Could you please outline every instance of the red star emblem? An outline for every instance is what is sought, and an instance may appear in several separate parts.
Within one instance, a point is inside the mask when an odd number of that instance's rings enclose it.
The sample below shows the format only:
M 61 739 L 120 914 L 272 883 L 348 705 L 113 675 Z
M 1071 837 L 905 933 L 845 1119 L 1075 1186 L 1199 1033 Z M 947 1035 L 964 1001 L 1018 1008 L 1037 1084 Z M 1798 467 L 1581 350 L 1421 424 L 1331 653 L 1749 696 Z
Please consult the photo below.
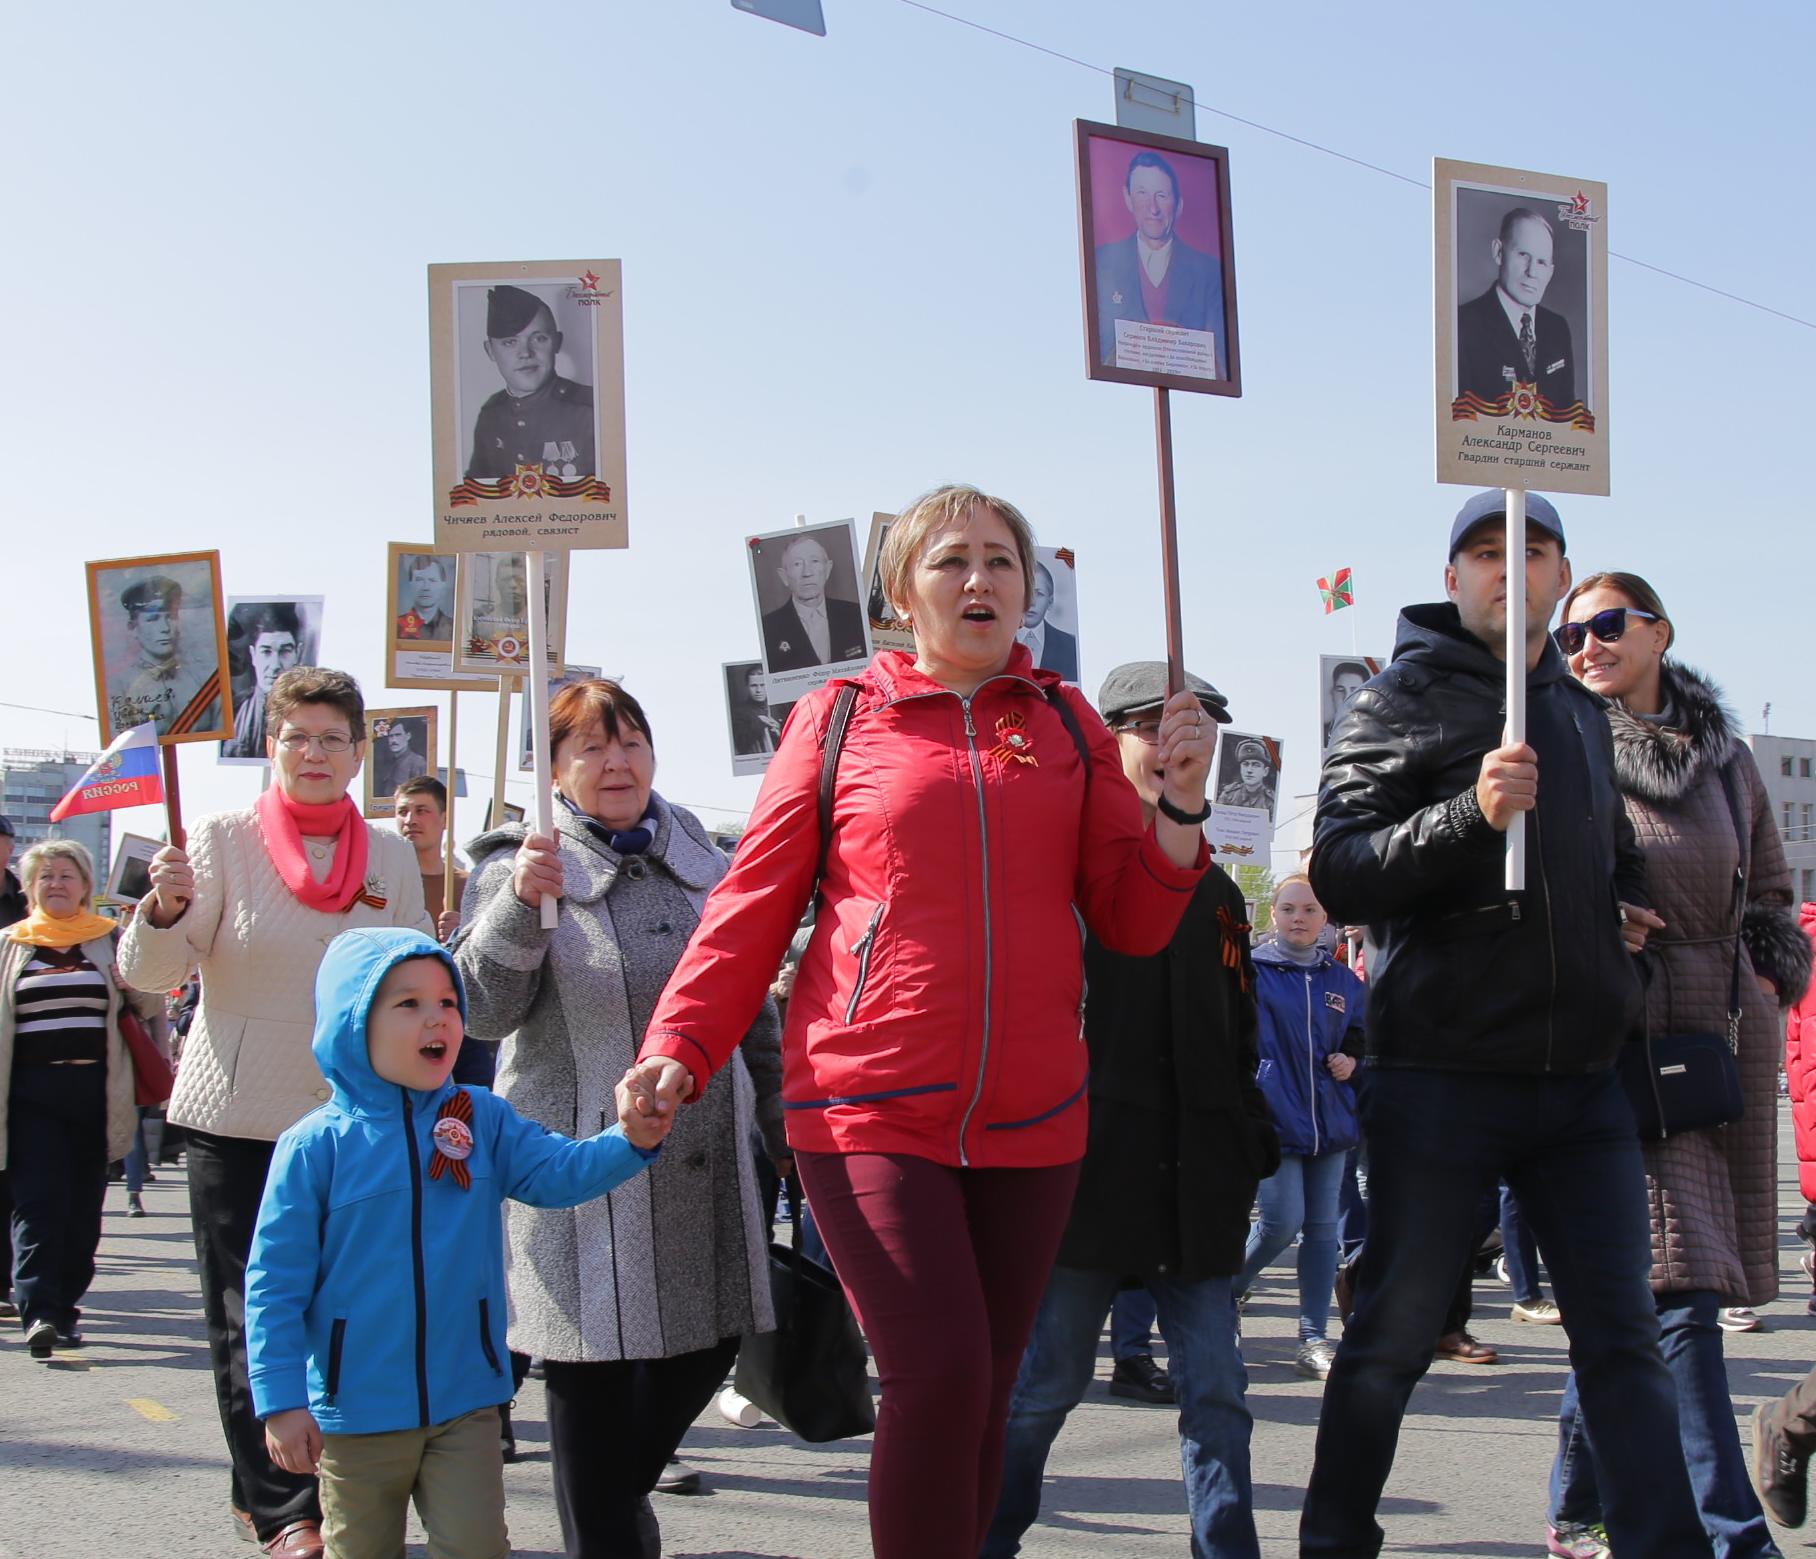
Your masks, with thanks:
M 579 278 L 584 292 L 591 293 L 598 293 L 600 278 L 589 270 Z
M 1579 190 L 1571 200 L 1572 215 L 1583 216 L 1589 214 L 1590 202 L 1585 193 Z

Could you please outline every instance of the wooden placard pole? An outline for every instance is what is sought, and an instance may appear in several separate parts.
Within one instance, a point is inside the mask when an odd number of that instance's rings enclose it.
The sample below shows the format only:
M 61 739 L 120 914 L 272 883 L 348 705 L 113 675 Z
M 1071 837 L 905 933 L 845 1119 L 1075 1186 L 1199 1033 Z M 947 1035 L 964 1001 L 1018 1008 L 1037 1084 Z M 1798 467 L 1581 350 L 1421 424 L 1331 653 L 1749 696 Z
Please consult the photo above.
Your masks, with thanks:
M 179 773 L 176 744 L 171 744 L 160 747 L 160 754 L 167 825 L 168 843 L 179 849 L 186 849 L 186 836 L 182 821 Z
M 547 615 L 543 607 L 545 599 L 545 553 L 541 550 L 527 551 L 530 650 L 526 692 L 530 699 L 534 772 L 534 826 L 536 834 L 551 838 L 554 833 L 548 698 Z M 540 922 L 543 929 L 554 929 L 558 918 L 556 898 L 545 894 L 541 901 Z
M 1162 532 L 1162 561 L 1169 695 L 1179 692 L 1186 686 L 1183 660 L 1175 492 L 1169 390 L 1158 386 L 1155 390 L 1155 421 Z
M 1505 709 L 1505 741 L 1510 744 L 1523 743 L 1526 737 L 1527 676 L 1526 613 L 1526 491 L 1512 488 L 1505 490 L 1506 629 L 1505 634 L 1506 676 Z M 1515 813 L 1506 833 L 1505 888 L 1516 891 L 1525 889 L 1526 845 L 1525 814 Z
M 457 750 L 458 693 L 450 690 L 448 712 L 447 777 L 446 789 L 447 797 L 443 852 L 444 859 L 443 894 L 443 909 L 458 909 L 455 893 L 455 872 L 454 868 L 456 797 L 458 779 Z
M 487 829 L 497 828 L 505 822 L 506 766 L 509 761 L 511 696 L 514 678 L 502 674 L 498 680 L 498 707 L 496 743 L 491 810 L 487 823 Z

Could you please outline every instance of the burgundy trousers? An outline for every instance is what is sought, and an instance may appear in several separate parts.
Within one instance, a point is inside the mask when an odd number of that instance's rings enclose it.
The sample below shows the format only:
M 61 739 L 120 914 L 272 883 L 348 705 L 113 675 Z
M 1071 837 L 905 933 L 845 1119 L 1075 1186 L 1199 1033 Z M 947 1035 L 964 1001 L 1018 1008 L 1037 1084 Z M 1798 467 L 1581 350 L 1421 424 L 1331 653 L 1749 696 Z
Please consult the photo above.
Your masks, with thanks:
M 997 1503 L 1009 1398 L 1072 1204 L 1079 1164 L 1027 1169 L 954 1168 L 905 1154 L 801 1153 L 796 1160 L 814 1217 L 876 1361 L 882 1391 L 869 1475 L 869 1516 L 876 1559 L 976 1559 Z

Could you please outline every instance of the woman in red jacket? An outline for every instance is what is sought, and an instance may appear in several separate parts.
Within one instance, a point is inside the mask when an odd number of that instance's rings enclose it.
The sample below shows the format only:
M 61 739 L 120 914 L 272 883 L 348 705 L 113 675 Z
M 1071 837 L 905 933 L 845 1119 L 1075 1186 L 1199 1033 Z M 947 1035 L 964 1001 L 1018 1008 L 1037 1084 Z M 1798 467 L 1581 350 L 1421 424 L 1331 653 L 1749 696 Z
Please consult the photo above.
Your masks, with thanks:
M 1158 735 L 1166 786 L 1153 829 L 1122 771 L 1116 743 L 1079 692 L 1034 666 L 1014 636 L 1030 601 L 1034 537 L 1015 507 L 967 487 L 945 487 L 920 499 L 890 527 L 881 574 L 892 607 L 914 629 L 915 653 L 882 652 L 855 682 L 836 682 L 796 705 L 742 841 L 651 1021 L 635 1074 L 653 1109 L 699 1092 L 730 1054 L 759 1005 L 815 885 L 822 847 L 817 804 L 827 733 L 842 686 L 856 689 L 839 755 L 816 927 L 799 969 L 784 1036 L 784 1099 L 791 1144 L 820 1229 L 876 1357 L 883 1396 L 870 1471 L 870 1530 L 879 1559 L 974 1559 L 997 1500 L 1006 1404 L 1070 1206 L 1085 1142 L 1087 1054 L 1082 1038 L 1082 921 L 1111 949 L 1144 956 L 1165 948 L 1209 859 L 1200 830 L 1213 729 L 1190 692 L 1168 701 Z

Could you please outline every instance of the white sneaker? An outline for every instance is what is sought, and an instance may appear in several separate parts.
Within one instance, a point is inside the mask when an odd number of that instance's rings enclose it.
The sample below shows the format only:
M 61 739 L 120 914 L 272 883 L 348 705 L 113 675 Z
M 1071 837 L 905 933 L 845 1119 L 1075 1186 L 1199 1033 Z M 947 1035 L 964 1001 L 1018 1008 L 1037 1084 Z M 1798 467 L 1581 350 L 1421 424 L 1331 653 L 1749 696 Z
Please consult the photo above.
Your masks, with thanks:
M 1509 1272 L 1505 1255 L 1496 1258 L 1493 1269 L 1495 1277 L 1504 1285 L 1511 1286 L 1512 1282 Z
M 1755 1310 L 1748 1307 L 1730 1307 L 1719 1311 L 1718 1323 L 1723 1331 L 1739 1333 L 1756 1331 L 1763 1329 L 1763 1322 Z
M 1297 1373 L 1308 1378 L 1323 1380 L 1328 1377 L 1336 1354 L 1336 1345 L 1324 1338 L 1312 1338 L 1301 1342 L 1296 1352 L 1294 1364 Z
M 1542 1297 L 1529 1302 L 1518 1302 L 1512 1308 L 1512 1319 L 1518 1322 L 1547 1325 L 1560 1325 L 1562 1320 L 1560 1309 L 1554 1301 Z
M 739 1393 L 732 1386 L 726 1386 L 718 1396 L 716 1402 L 719 1413 L 732 1425 L 743 1428 L 755 1427 L 761 1422 L 763 1414 L 757 1405 Z

